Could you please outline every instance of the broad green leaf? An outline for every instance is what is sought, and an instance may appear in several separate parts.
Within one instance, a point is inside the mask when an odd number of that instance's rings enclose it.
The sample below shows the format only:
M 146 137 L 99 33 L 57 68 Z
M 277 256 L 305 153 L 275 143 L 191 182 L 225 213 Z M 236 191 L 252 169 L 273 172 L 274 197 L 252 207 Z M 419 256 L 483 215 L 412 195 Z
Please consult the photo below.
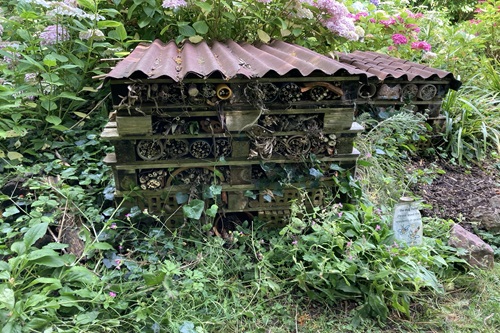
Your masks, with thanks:
M 287 29 L 280 29 L 281 36 L 284 37 L 291 35 L 291 31 Z
M 50 100 L 45 100 L 41 102 L 41 106 L 47 111 L 52 111 L 56 110 L 57 106 L 58 105 L 54 102 Z
M 61 125 L 53 125 L 55 126 L 51 126 L 50 128 L 55 130 L 64 131 L 68 130 L 69 129 L 65 126 Z
M 60 280 L 55 278 L 51 278 L 41 277 L 32 281 L 26 288 L 31 287 L 37 284 L 50 284 L 54 285 L 55 288 L 58 289 L 62 288 L 62 285 Z
M 14 310 L 15 302 L 15 295 L 13 290 L 9 288 L 3 288 L 0 292 L 0 305 L 4 305 L 2 306 L 5 307 L 10 311 Z
M 197 35 L 189 37 L 189 41 L 192 43 L 196 44 L 201 42 L 204 38 L 203 37 L 199 35 Z
M 115 29 L 115 31 L 120 40 L 123 41 L 126 39 L 127 39 L 127 33 L 125 28 L 122 24 Z
M 93 0 L 77 0 L 77 3 L 81 6 L 87 9 L 92 12 L 97 12 L 97 1 Z
M 213 8 L 213 6 L 210 2 L 206 2 L 199 1 L 195 2 L 195 5 L 199 7 L 205 15 L 211 12 Z
M 203 212 L 205 202 L 199 199 L 195 199 L 190 202 L 190 203 L 183 206 L 183 212 L 185 217 L 188 218 L 198 220 L 201 216 Z
M 61 124 L 62 120 L 62 119 L 56 116 L 52 115 L 48 115 L 45 119 L 48 123 L 55 125 L 57 125 Z
M 270 36 L 264 31 L 260 29 L 258 29 L 257 32 L 259 38 L 262 42 L 267 43 L 271 40 Z
M 11 152 L 11 151 L 7 153 L 7 158 L 8 156 L 9 160 L 22 160 L 23 156 L 23 155 L 17 152 Z
M 153 286 L 160 285 L 163 281 L 165 277 L 166 273 L 164 272 L 156 272 L 154 273 L 147 273 L 143 274 L 143 277 L 147 286 Z
M 108 243 L 104 242 L 99 242 L 92 244 L 91 248 L 93 249 L 102 250 L 112 250 L 114 249 L 113 246 Z
M 12 252 L 14 252 L 18 254 L 18 255 L 22 255 L 25 254 L 27 248 L 26 247 L 25 243 L 21 241 L 19 241 L 13 243 L 10 248 Z
M 206 22 L 204 21 L 199 21 L 194 23 L 193 22 L 193 27 L 196 31 L 198 33 L 202 35 L 207 33 L 209 29 L 209 28 Z
M 40 223 L 30 228 L 25 234 L 23 240 L 26 247 L 27 248 L 31 247 L 34 243 L 45 235 L 47 231 L 48 227 L 48 223 Z
M 58 257 L 59 255 L 58 253 L 51 249 L 39 249 L 37 250 L 32 251 L 27 255 L 27 259 L 30 260 L 36 260 L 40 258 L 50 256 L 54 256 Z
M 117 27 L 122 26 L 122 23 L 117 21 L 109 20 L 104 20 L 102 21 L 98 21 L 97 24 L 98 28 L 101 29 L 111 27 Z
M 25 54 L 23 56 L 24 60 L 20 60 L 23 62 L 26 62 L 38 68 L 39 70 L 44 71 L 46 70 L 41 64 Z
M 78 97 L 77 97 L 75 93 L 71 92 L 63 92 L 56 97 L 58 98 L 64 98 L 73 100 L 78 101 L 85 101 L 85 99 Z
M 43 60 L 44 65 L 46 65 L 48 67 L 53 67 L 57 65 L 57 60 L 50 54 L 49 54 L 45 56 Z
M 89 118 L 89 115 L 85 113 L 82 112 L 78 112 L 77 111 L 73 112 L 75 115 L 79 117 L 84 119 Z
M 194 36 L 196 35 L 196 31 L 191 26 L 187 25 L 183 25 L 179 24 L 178 26 L 179 30 L 179 33 L 183 36 L 189 37 Z
M 74 281 L 76 282 L 91 283 L 89 284 L 95 283 L 98 279 L 98 278 L 95 273 L 94 273 L 88 269 L 82 266 L 73 266 L 65 273 L 64 277 L 64 281 L 68 281 L 70 282 Z
M 48 257 L 43 257 L 32 261 L 32 263 L 33 263 L 44 266 L 51 267 L 60 267 L 65 266 L 67 262 L 61 257 L 60 256 L 54 257 L 55 256 L 52 256 Z
M 81 91 L 96 92 L 98 92 L 98 90 L 92 87 L 83 87 Z
M 5 217 L 9 217 L 14 215 L 20 212 L 20 210 L 15 206 L 9 206 L 3 211 L 2 215 L 5 219 Z
M 80 314 L 76 317 L 76 324 L 81 325 L 89 324 L 95 321 L 97 318 L 99 314 L 99 312 L 97 311 L 90 311 L 92 312 L 87 312 Z

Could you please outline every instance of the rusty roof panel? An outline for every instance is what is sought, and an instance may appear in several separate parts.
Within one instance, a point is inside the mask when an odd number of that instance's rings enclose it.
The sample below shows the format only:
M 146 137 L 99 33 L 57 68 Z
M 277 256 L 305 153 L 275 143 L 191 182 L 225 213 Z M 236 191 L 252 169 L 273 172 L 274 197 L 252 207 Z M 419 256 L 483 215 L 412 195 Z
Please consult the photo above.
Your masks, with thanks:
M 274 41 L 269 44 L 257 44 L 237 43 L 233 41 L 223 42 L 215 42 L 210 45 L 204 42 L 196 44 L 187 43 L 179 48 L 174 42 L 164 43 L 156 39 L 152 44 L 139 44 L 131 54 L 118 63 L 114 69 L 105 77 L 109 79 L 144 78 L 152 79 L 169 78 L 178 82 L 190 76 L 205 78 L 213 75 L 217 75 L 225 79 L 240 77 L 251 78 L 258 78 L 275 74 L 282 76 L 294 71 L 303 76 L 320 73 L 324 75 L 359 75 L 364 81 L 368 77 L 375 77 L 375 75 L 325 56 L 300 46 L 280 41 Z
M 338 58 L 340 62 L 350 65 L 373 74 L 381 80 L 393 78 L 411 81 L 417 79 L 448 79 L 451 89 L 457 90 L 461 85 L 460 81 L 454 78 L 453 74 L 449 72 L 409 61 L 392 57 L 384 54 L 368 51 L 356 51 L 350 54 L 340 53 L 335 54 Z

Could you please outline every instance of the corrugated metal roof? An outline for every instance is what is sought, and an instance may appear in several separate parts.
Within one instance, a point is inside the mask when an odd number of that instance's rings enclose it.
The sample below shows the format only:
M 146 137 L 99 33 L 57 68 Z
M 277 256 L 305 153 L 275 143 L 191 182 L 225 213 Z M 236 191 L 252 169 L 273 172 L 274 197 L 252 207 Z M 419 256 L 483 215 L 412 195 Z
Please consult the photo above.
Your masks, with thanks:
M 204 42 L 196 44 L 187 43 L 180 47 L 173 42 L 166 44 L 156 39 L 152 44 L 139 44 L 131 54 L 118 63 L 114 69 L 105 77 L 109 79 L 142 78 L 154 79 L 161 78 L 170 78 L 177 82 L 190 76 L 206 78 L 213 75 L 220 75 L 224 80 L 238 77 L 259 78 L 269 75 L 277 75 L 282 76 L 295 71 L 302 76 L 310 76 L 314 71 L 328 75 L 359 75 L 363 80 L 374 75 L 300 46 L 276 40 L 268 44 L 258 44 L 238 43 L 233 41 L 223 42 L 215 42 L 210 45 Z
M 411 81 L 415 79 L 450 79 L 450 89 L 457 90 L 462 84 L 459 80 L 455 79 L 452 73 L 405 60 L 392 57 L 381 53 L 366 51 L 357 51 L 348 54 L 344 53 L 336 53 L 335 55 L 342 63 L 354 66 L 356 68 L 375 75 L 381 80 L 389 78 L 401 79 Z

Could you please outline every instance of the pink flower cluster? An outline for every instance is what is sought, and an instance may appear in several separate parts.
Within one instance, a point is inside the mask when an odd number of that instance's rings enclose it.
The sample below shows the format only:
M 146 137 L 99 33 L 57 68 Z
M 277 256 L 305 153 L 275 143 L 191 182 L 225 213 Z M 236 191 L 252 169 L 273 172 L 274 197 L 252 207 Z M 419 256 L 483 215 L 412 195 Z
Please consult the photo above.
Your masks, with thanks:
M 183 7 L 185 7 L 188 5 L 186 1 L 187 0 L 164 0 L 162 4 L 162 7 L 168 9 L 175 9 Z
M 325 27 L 336 34 L 349 40 L 357 40 L 358 36 L 355 32 L 354 20 L 345 5 L 334 0 L 318 0 L 314 1 L 308 0 L 303 0 L 302 2 L 313 6 L 321 10 L 323 17 L 319 19 Z
M 401 34 L 393 34 L 392 39 L 394 44 L 396 45 L 407 44 L 408 42 L 407 38 Z
M 70 36 L 67 29 L 64 27 L 60 25 L 49 25 L 51 26 L 47 26 L 44 30 L 39 36 L 41 40 L 40 43 L 42 45 L 53 45 L 59 42 L 65 41 L 70 39 Z
M 416 42 L 412 42 L 411 44 L 411 48 L 414 49 L 420 49 L 426 51 L 430 51 L 431 49 L 431 45 L 428 43 L 424 41 L 420 41 Z

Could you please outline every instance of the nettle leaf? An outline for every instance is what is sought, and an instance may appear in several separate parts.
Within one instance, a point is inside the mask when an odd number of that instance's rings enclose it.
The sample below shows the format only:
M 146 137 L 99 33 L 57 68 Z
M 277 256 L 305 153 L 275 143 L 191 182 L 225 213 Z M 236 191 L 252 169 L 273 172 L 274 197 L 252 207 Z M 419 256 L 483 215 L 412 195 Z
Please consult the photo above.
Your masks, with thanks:
M 198 199 L 194 199 L 189 203 L 188 204 L 183 206 L 183 212 L 185 217 L 188 218 L 197 220 L 200 219 L 204 209 L 205 202 L 202 200 Z
M 27 248 L 31 247 L 34 243 L 45 235 L 47 231 L 48 227 L 48 223 L 40 223 L 30 228 L 25 234 L 23 240 L 26 247 Z
M 7 158 L 8 156 L 9 160 L 22 160 L 23 156 L 23 155 L 17 152 L 13 152 L 11 151 L 7 153 Z M 4 214 L 3 214 L 4 216 L 6 215 Z
M 164 272 L 156 272 L 154 273 L 145 273 L 144 272 L 143 277 L 147 286 L 153 286 L 160 285 L 163 281 L 165 277 L 166 273 Z

